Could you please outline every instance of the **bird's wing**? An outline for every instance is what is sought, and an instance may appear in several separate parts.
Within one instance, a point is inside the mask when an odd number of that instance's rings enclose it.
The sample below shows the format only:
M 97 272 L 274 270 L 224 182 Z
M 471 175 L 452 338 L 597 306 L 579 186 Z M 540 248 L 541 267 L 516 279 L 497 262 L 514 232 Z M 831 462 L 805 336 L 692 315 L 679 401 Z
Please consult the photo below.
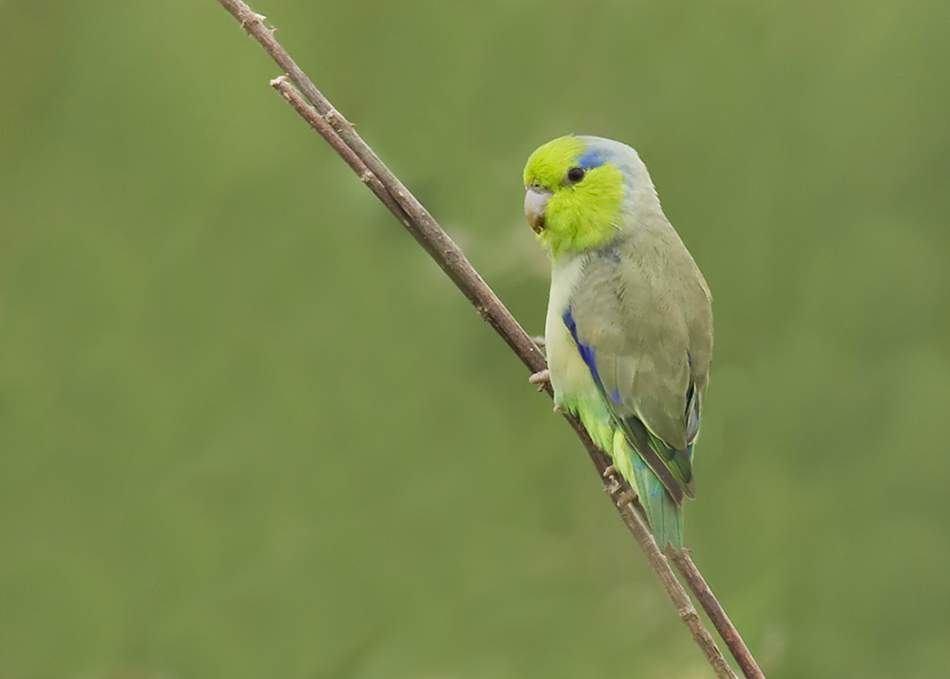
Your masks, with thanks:
M 614 417 L 625 432 L 629 442 L 660 479 L 675 500 L 680 501 L 684 495 L 692 496 L 692 445 L 698 431 L 702 398 L 711 350 L 711 326 L 707 347 L 702 337 L 706 334 L 685 307 L 696 280 L 692 272 L 671 265 L 669 256 L 657 257 L 656 251 L 632 253 L 613 247 L 591 253 L 582 277 L 562 318 Z M 677 274 L 687 274 L 688 280 L 677 280 Z M 708 295 L 696 303 L 708 305 Z M 690 257 L 689 263 L 702 280 Z M 676 244 L 689 256 L 676 237 Z M 697 365 L 697 356 L 706 365 Z

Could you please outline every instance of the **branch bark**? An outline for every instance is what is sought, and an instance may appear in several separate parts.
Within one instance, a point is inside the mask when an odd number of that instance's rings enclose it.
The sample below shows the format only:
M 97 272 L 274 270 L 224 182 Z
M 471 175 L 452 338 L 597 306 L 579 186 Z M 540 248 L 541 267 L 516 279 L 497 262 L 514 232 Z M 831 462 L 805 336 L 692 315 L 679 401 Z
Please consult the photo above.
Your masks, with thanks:
M 418 200 L 385 165 L 348 122 L 320 91 L 275 38 L 265 19 L 240 0 L 217 0 L 264 49 L 287 75 L 274 79 L 271 84 L 312 128 L 326 140 L 376 196 L 417 240 L 533 374 L 545 369 L 546 361 L 541 351 L 466 258 L 464 254 Z M 731 678 L 736 676 L 703 623 L 695 607 L 654 540 L 641 508 L 615 477 L 604 479 L 603 474 L 609 464 L 607 456 L 595 446 L 578 420 L 565 413 L 566 419 L 583 443 L 622 519 L 644 553 L 681 618 L 717 676 Z M 764 677 L 738 632 L 713 594 L 687 551 L 671 552 L 673 560 L 732 653 L 746 677 Z
M 678 570 L 712 622 L 738 664 L 745 677 L 751 677 L 764 679 L 764 675 L 732 621 L 710 588 L 702 574 L 693 561 L 687 549 L 678 550 L 670 549 L 671 557 Z

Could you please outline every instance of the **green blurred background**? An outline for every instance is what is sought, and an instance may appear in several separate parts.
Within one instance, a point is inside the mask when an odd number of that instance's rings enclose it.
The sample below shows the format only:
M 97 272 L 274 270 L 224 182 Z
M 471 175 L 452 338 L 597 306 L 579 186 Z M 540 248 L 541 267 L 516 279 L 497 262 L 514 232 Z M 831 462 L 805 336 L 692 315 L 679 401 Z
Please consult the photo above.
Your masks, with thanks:
M 266 83 L 279 72 L 215 1 L 117 2 L 5 1 L 0 72 L 0 678 L 278 678 L 703 677 L 710 673 L 607 501 L 577 440 L 526 382 L 526 371 L 398 225 Z M 541 331 L 548 267 L 521 215 L 520 169 L 529 151 L 548 138 L 573 131 L 614 137 L 635 144 L 650 167 L 669 215 L 703 269 L 716 295 L 717 351 L 698 461 L 699 499 L 688 508 L 688 537 L 698 561 L 771 677 L 934 677 L 950 667 L 950 547 L 947 542 L 950 460 L 943 434 L 950 377 L 948 178 L 950 171 L 950 10 L 943 2 L 517 3 L 329 3 L 271 0 L 258 4 L 300 63 L 438 217 L 529 330 Z

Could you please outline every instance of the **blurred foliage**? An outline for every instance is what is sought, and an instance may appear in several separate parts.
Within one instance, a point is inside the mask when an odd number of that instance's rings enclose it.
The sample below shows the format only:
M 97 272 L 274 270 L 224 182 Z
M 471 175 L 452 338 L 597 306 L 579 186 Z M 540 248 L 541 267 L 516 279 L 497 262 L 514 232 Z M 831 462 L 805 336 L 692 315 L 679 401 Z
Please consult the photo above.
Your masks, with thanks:
M 579 443 L 526 383 L 524 369 L 345 167 L 266 85 L 277 71 L 215 2 L 7 2 L 0 58 L 4 88 L 0 131 L 0 678 L 306 677 L 310 678 L 701 677 L 709 672 L 601 492 Z M 933 677 L 948 668 L 950 461 L 940 428 L 950 383 L 950 288 L 947 178 L 950 168 L 948 5 L 938 2 L 324 3 L 272 0 L 260 4 L 295 57 L 459 241 L 529 330 L 540 331 L 546 301 L 547 265 L 521 215 L 520 171 L 528 152 L 550 137 L 576 130 L 634 143 L 649 164 L 669 215 L 706 273 L 716 296 L 717 356 L 698 460 L 699 499 L 689 507 L 688 538 L 702 567 L 772 677 Z

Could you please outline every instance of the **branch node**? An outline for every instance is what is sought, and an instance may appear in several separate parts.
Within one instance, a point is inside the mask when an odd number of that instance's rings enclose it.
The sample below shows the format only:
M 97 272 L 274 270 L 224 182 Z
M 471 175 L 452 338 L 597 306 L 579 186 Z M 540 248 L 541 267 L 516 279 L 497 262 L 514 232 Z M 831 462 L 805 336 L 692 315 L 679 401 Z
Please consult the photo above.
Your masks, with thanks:
M 342 127 L 348 129 L 353 129 L 353 126 L 335 107 L 331 107 L 323 116 L 328 123 L 336 129 Z
M 268 29 L 265 23 L 266 19 L 266 16 L 249 10 L 241 16 L 240 25 L 246 32 L 250 33 L 249 25 L 255 23 L 259 23 L 263 28 Z
M 678 609 L 678 614 L 681 620 L 685 622 L 695 621 L 699 621 L 699 615 L 695 608 L 691 604 Z

